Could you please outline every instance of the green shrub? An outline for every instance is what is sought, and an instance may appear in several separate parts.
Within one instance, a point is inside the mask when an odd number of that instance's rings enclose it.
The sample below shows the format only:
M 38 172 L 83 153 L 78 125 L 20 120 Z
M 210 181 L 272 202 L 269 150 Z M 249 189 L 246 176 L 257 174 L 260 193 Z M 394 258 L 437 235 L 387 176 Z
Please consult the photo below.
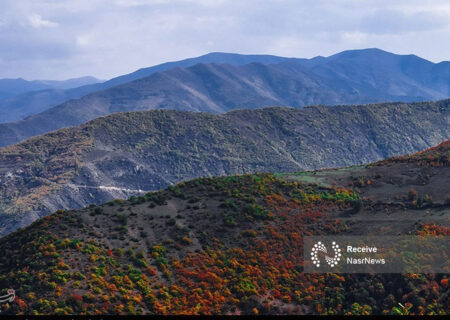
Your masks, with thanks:
M 248 204 L 246 208 L 246 212 L 253 217 L 260 219 L 267 219 L 269 211 L 264 208 L 263 206 L 256 204 Z

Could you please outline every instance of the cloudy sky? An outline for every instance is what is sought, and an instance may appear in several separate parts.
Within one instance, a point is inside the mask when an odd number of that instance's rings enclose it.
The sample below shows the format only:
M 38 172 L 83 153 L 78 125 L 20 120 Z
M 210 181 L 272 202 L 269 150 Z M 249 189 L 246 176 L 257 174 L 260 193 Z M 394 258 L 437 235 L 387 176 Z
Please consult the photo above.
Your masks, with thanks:
M 105 79 L 163 62 L 201 55 L 212 51 L 247 53 L 261 53 L 295 57 L 327 56 L 343 50 L 361 48 L 376 47 L 399 54 L 415 54 L 435 62 L 450 60 L 450 1 L 445 0 L 210 0 L 0 0 L 0 78 L 59 79 L 90 75 Z

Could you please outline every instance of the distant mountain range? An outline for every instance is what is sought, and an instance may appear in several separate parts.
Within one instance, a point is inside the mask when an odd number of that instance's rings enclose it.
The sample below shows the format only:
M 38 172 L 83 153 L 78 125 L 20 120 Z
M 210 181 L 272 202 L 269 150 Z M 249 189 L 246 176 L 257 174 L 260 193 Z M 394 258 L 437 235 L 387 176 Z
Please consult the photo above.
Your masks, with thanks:
M 0 123 L 16 121 L 21 119 L 29 115 L 38 113 L 44 111 L 50 107 L 68 100 L 70 98 L 76 98 L 80 95 L 71 95 L 71 89 L 102 82 L 94 77 L 87 76 L 60 81 L 52 80 L 39 80 L 29 81 L 22 79 L 0 79 Z M 81 90 L 75 89 L 75 93 Z
M 143 68 L 129 74 L 123 75 L 103 82 L 91 77 L 78 78 L 87 81 L 75 83 L 73 79 L 60 82 L 68 84 L 65 86 L 56 86 L 59 81 L 26 81 L 22 79 L 0 79 L 0 123 L 13 122 L 24 118 L 30 115 L 40 113 L 51 107 L 72 99 L 76 99 L 93 92 L 107 89 L 125 83 L 142 78 L 146 77 L 154 73 L 163 71 L 178 67 L 189 67 L 199 63 L 221 63 L 235 65 L 241 65 L 255 62 L 265 64 L 277 63 L 285 60 L 288 58 L 266 55 L 243 55 L 228 53 L 210 53 L 199 57 L 186 59 L 181 61 L 169 62 L 147 68 Z
M 0 79 L 0 100 L 13 97 L 14 96 L 32 91 L 38 91 L 48 89 L 60 89 L 64 90 L 96 83 L 101 81 L 91 76 L 87 76 L 85 77 L 76 78 L 65 80 L 60 81 L 54 80 L 38 80 L 28 81 L 21 78 L 15 79 Z
M 450 96 L 450 62 L 433 63 L 413 55 L 396 55 L 377 49 L 347 51 L 328 57 L 318 57 L 311 59 L 284 58 L 274 56 L 254 55 L 250 56 L 224 53 L 214 53 L 191 59 L 168 63 L 145 69 L 101 83 L 81 87 L 59 92 L 58 100 L 74 99 L 20 121 L 0 125 L 0 147 L 16 143 L 27 138 L 64 127 L 77 125 L 98 117 L 117 112 L 157 109 L 171 109 L 219 113 L 237 109 L 252 109 L 258 107 L 280 105 L 296 107 L 318 104 L 336 105 L 341 104 L 356 104 L 389 101 L 418 101 L 444 99 Z M 42 93 L 33 93 L 33 97 L 21 97 L 21 105 L 42 106 L 51 104 L 53 96 Z
M 116 198 L 122 198 L 148 191 L 163 188 L 183 180 L 204 176 L 215 176 L 256 172 L 286 172 L 360 164 L 382 159 L 391 156 L 415 152 L 450 138 L 450 99 L 437 102 L 413 103 L 389 103 L 360 106 L 308 107 L 300 109 L 278 107 L 253 110 L 241 110 L 220 114 L 160 110 L 120 113 L 99 118 L 77 127 L 64 129 L 29 139 L 19 144 L 0 149 L 0 234 L 8 233 L 58 209 L 79 208 L 92 203 L 100 203 Z M 209 66 L 199 65 L 193 68 L 217 70 L 221 66 Z M 262 65 L 250 65 L 245 68 L 261 70 Z M 184 73 L 186 69 L 175 69 L 174 73 Z M 160 74 L 153 77 L 159 78 L 164 77 Z

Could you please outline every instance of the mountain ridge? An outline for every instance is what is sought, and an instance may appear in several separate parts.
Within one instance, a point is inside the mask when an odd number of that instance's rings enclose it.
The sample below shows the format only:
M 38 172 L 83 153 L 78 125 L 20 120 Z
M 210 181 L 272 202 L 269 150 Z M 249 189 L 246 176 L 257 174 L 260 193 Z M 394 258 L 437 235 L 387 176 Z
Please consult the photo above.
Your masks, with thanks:
M 24 94 L 28 92 L 34 91 L 38 91 L 48 89 L 69 89 L 82 86 L 96 83 L 100 81 L 94 77 L 90 76 L 85 76 L 83 77 L 74 78 L 63 80 L 26 80 L 22 78 L 4 78 L 0 79 L 0 100 L 13 97 L 15 95 Z
M 20 95 L 15 97 L 9 97 L 8 100 L 0 102 L 0 110 L 7 110 L 0 113 L 0 123 L 4 123 L 13 121 L 35 113 L 42 112 L 49 108 L 72 99 L 80 98 L 87 94 L 108 89 L 121 84 L 139 79 L 150 75 L 156 72 L 164 71 L 176 66 L 181 66 L 188 67 L 201 61 L 208 61 L 222 63 L 226 62 L 232 64 L 242 64 L 246 62 L 259 61 L 263 63 L 268 63 L 281 61 L 287 58 L 265 55 L 244 55 L 228 53 L 214 53 L 214 52 L 197 57 L 185 59 L 178 61 L 168 62 L 150 67 L 142 68 L 128 74 L 123 75 L 101 82 L 92 84 L 88 84 L 65 90 L 60 90 L 63 88 L 50 89 L 48 85 L 43 82 L 40 88 L 44 90 L 29 92 L 24 92 Z M 19 107 L 25 111 L 16 115 L 7 113 L 8 110 L 11 113 Z M 34 111 L 30 113 L 29 109 Z
M 225 112 L 235 108 L 244 108 L 258 106 L 285 105 L 300 107 L 312 104 L 351 104 L 372 103 L 388 101 L 418 101 L 443 99 L 450 97 L 450 63 L 437 64 L 409 55 L 397 55 L 377 49 L 345 51 L 329 57 L 317 57 L 310 59 L 286 58 L 273 56 L 228 54 L 216 53 L 141 69 L 128 75 L 118 77 L 102 83 L 64 91 L 55 92 L 58 101 L 72 99 L 56 107 L 50 111 L 15 123 L 0 124 L 0 146 L 12 144 L 31 136 L 40 134 L 66 126 L 72 126 L 112 112 L 171 107 L 176 109 L 218 112 Z M 17 102 L 23 106 L 29 104 L 40 109 L 50 98 L 43 91 L 33 98 L 22 97 Z M 204 65 L 214 65 L 216 69 L 221 68 L 223 72 L 208 72 L 198 73 L 192 78 L 193 73 L 202 61 Z M 211 88 L 203 86 L 199 89 L 195 83 L 200 83 L 203 77 L 221 85 Z M 69 105 L 69 110 L 65 110 L 69 119 L 52 118 L 52 114 Z M 207 97 L 220 90 L 227 92 L 227 97 L 216 95 L 215 99 L 203 100 L 198 96 Z M 258 72 L 254 66 L 254 62 L 263 64 L 264 72 Z M 225 74 L 233 73 L 234 83 L 226 80 Z M 269 92 L 276 93 L 276 100 L 263 95 Z M 133 96 L 136 90 L 141 92 L 142 96 L 140 100 Z M 223 104 L 208 111 L 208 105 Z M 98 111 L 103 108 L 101 112 L 92 112 L 92 116 L 87 117 L 93 108 Z M 161 75 L 167 79 L 155 78 L 156 73 Z M 187 71 L 183 74 L 179 71 L 181 67 Z M 190 78 L 182 78 L 190 72 Z M 170 89 L 177 86 L 178 92 Z M 118 101 L 114 101 L 114 96 L 118 96 Z M 76 116 L 75 105 L 79 110 Z M 194 79 L 191 84 L 188 79 Z M 75 104 L 74 98 L 79 98 Z
M 389 63 L 365 58 L 374 54 L 371 50 L 358 52 L 345 52 L 340 55 L 356 55 L 359 59 L 341 62 L 339 55 L 308 67 L 297 59 L 288 59 L 278 63 L 265 65 L 256 62 L 242 65 L 234 66 L 226 64 L 202 63 L 185 68 L 177 67 L 107 89 L 89 94 L 79 99 L 69 101 L 35 116 L 31 116 L 16 123 L 0 124 L 0 147 L 12 144 L 32 136 L 55 130 L 61 127 L 77 125 L 94 118 L 116 112 L 168 108 L 182 110 L 205 111 L 215 113 L 258 106 L 287 105 L 298 107 L 314 104 L 359 104 L 363 103 L 404 100 L 409 101 L 424 100 L 429 96 L 444 97 L 450 95 L 450 68 L 443 67 L 442 73 L 436 73 L 434 77 L 426 80 L 442 93 L 421 85 L 436 66 L 430 62 L 418 71 L 414 67 L 416 63 L 403 65 L 404 56 L 397 56 L 381 50 L 381 54 L 389 56 Z
M 21 78 L 15 79 L 0 79 L 0 123 L 5 123 L 19 120 L 27 116 L 41 112 L 48 108 L 48 106 L 59 104 L 67 100 L 71 95 L 66 93 L 72 89 L 84 85 L 98 83 L 102 80 L 90 76 L 76 78 L 58 81 L 59 80 L 35 80 L 29 81 Z M 79 96 L 72 96 L 74 98 Z
M 39 217 L 62 208 L 80 208 L 94 201 L 98 203 L 133 195 L 138 190 L 156 190 L 180 181 L 201 176 L 212 176 L 258 172 L 284 172 L 359 164 L 397 155 L 414 152 L 429 147 L 449 138 L 450 99 L 438 102 L 418 103 L 389 103 L 359 106 L 309 107 L 301 109 L 279 107 L 250 110 L 238 110 L 223 114 L 217 114 L 164 110 L 117 113 L 93 120 L 81 126 L 63 129 L 42 136 L 29 139 L 19 144 L 0 149 L 0 228 L 4 234 Z

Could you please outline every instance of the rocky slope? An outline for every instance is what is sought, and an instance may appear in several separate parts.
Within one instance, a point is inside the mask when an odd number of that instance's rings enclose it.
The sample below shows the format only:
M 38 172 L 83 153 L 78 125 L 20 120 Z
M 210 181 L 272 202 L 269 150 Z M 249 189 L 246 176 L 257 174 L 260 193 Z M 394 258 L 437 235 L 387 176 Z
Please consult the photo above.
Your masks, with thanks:
M 60 211 L 0 240 L 0 288 L 15 288 L 17 297 L 14 302 L 1 306 L 5 314 L 280 314 L 367 315 L 371 314 L 420 315 L 450 314 L 448 274 L 304 274 L 303 237 L 310 235 L 414 235 L 423 236 L 450 235 L 450 196 L 448 190 L 450 155 L 450 140 L 439 146 L 421 154 L 387 160 L 370 165 L 335 170 L 289 173 L 278 175 L 264 174 L 198 179 L 172 186 L 165 190 L 78 210 Z
M 212 176 L 258 172 L 284 172 L 359 164 L 420 150 L 450 138 L 450 99 L 438 102 L 404 104 L 400 103 L 359 106 L 309 107 L 303 109 L 283 108 L 272 108 L 236 111 L 220 115 L 163 110 L 115 114 L 104 118 L 100 118 L 78 127 L 63 130 L 30 139 L 20 144 L 0 149 L 0 221 L 1 233 L 5 234 L 38 218 L 59 209 L 80 208 L 92 203 L 101 203 L 116 198 L 123 198 L 146 191 L 160 189 L 183 180 L 204 176 Z
M 347 51 L 326 58 L 320 57 L 312 59 L 291 59 L 268 56 L 245 56 L 225 54 L 208 55 L 171 64 L 166 64 L 143 70 L 96 85 L 99 91 L 87 95 L 79 99 L 69 101 L 41 113 L 17 122 L 0 125 L 0 146 L 11 145 L 27 138 L 64 127 L 77 125 L 98 117 L 117 112 L 157 109 L 171 109 L 220 113 L 236 109 L 247 109 L 277 105 L 297 107 L 313 104 L 326 104 L 330 105 L 368 103 L 390 101 L 418 101 L 444 99 L 450 97 L 450 63 L 435 64 L 415 56 L 401 56 L 375 49 Z M 83 94 L 87 94 L 94 87 L 81 87 Z M 241 64 L 252 60 L 259 63 Z M 236 65 L 209 62 L 229 62 Z

